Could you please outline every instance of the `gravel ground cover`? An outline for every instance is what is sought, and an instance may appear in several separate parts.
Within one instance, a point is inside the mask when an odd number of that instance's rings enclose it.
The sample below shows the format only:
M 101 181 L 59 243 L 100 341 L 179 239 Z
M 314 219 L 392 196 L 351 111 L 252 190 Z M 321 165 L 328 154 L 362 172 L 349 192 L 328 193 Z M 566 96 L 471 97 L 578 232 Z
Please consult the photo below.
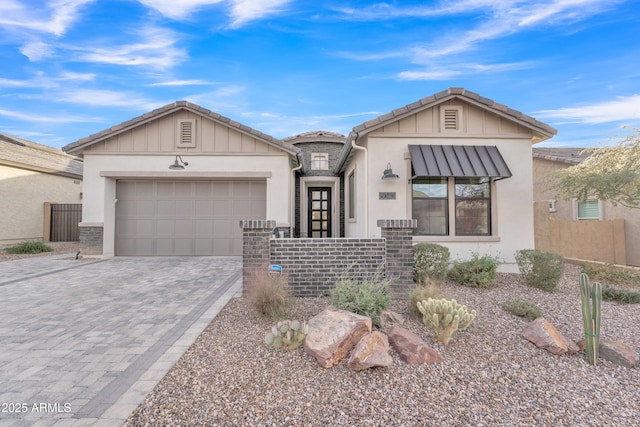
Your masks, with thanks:
M 262 341 L 273 322 L 258 315 L 244 298 L 236 298 L 229 303 L 128 419 L 125 425 L 303 426 L 640 426 L 640 369 L 627 369 L 602 360 L 594 367 L 586 363 L 583 352 L 573 355 L 556 356 L 529 343 L 520 335 L 526 321 L 504 311 L 500 306 L 504 301 L 517 297 L 533 302 L 541 308 L 544 315 L 568 338 L 578 342 L 583 336 L 578 284 L 579 267 L 567 264 L 563 279 L 554 294 L 525 286 L 518 275 L 500 274 L 497 285 L 491 289 L 471 289 L 447 281 L 442 287 L 442 297 L 453 298 L 479 313 L 473 325 L 465 331 L 455 333 L 447 348 L 436 342 L 433 332 L 416 319 L 408 319 L 404 326 L 418 334 L 446 358 L 441 364 L 413 366 L 403 363 L 392 349 L 393 366 L 357 372 L 348 369 L 345 360 L 334 368 L 324 369 L 301 348 L 288 352 L 271 349 Z M 602 302 L 602 334 L 612 339 L 622 341 L 640 352 L 640 306 Z M 297 299 L 289 314 L 289 318 L 308 319 L 326 307 L 326 298 Z M 407 301 L 392 302 L 392 309 L 409 317 Z

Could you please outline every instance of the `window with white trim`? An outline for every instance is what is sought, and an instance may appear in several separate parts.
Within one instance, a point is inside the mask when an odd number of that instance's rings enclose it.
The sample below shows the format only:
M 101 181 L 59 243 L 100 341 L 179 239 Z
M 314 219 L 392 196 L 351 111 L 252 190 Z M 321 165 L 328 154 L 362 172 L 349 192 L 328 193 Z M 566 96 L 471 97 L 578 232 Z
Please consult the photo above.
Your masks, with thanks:
M 329 157 L 328 153 L 311 153 L 311 170 L 329 170 Z
M 590 199 L 583 201 L 576 201 L 576 212 L 578 220 L 598 220 L 601 218 L 600 207 L 600 202 L 595 199 Z

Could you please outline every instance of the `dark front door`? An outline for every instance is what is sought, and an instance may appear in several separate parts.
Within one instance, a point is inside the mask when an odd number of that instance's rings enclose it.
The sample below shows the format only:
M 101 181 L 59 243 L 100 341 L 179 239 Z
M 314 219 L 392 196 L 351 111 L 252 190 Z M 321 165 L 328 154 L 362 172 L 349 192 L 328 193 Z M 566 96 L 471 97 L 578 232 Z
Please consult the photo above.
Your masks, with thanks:
M 309 230 L 308 235 L 311 237 L 332 237 L 331 226 L 331 187 L 308 187 L 308 226 Z

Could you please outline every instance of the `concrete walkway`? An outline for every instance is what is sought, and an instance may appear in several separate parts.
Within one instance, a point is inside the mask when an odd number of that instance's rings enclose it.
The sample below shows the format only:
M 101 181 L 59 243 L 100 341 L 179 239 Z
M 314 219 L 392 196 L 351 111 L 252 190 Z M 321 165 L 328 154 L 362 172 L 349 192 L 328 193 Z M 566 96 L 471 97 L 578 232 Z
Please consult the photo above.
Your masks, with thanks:
M 73 253 L 62 256 L 46 256 L 0 263 L 0 426 L 119 426 L 182 355 L 229 300 L 242 292 L 241 257 L 160 257 L 156 258 L 122 257 L 90 261 L 73 259 Z

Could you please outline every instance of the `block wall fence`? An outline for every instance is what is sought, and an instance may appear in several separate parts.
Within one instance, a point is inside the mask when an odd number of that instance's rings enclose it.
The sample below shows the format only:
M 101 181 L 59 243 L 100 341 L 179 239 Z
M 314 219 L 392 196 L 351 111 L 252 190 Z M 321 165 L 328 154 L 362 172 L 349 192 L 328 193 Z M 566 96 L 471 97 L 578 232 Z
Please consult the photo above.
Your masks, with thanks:
M 380 238 L 274 238 L 276 222 L 268 220 L 249 220 L 239 222 L 243 232 L 243 282 L 246 290 L 255 274 L 267 274 L 268 266 L 274 264 L 281 265 L 295 296 L 310 297 L 328 295 L 339 277 L 353 273 L 357 277 L 381 274 L 390 279 L 392 293 L 398 295 L 406 295 L 413 283 L 412 274 L 413 257 L 412 252 L 412 232 L 416 225 L 416 220 L 379 220 L 378 225 L 382 230 Z

